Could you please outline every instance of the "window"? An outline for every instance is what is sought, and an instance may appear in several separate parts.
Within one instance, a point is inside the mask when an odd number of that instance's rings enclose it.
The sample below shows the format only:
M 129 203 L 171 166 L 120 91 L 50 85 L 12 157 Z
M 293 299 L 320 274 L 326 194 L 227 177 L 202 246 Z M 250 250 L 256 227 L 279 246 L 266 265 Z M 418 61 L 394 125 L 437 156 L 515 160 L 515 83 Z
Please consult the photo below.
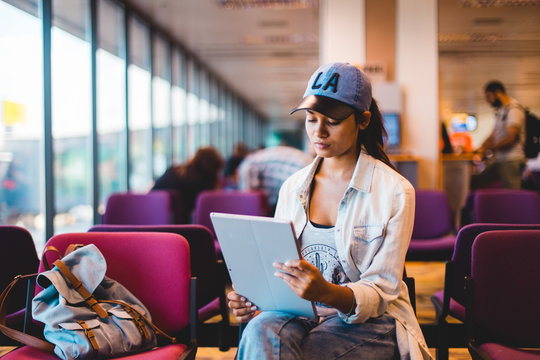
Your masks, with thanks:
M 0 118 L 0 223 L 6 225 L 22 226 L 31 232 L 39 254 L 45 242 L 44 172 L 43 117 L 43 69 L 42 22 L 39 17 L 40 11 L 38 1 L 10 1 L 13 5 L 0 1 L 0 47 L 2 54 L 0 58 Z
M 154 75 L 152 80 L 153 92 L 153 125 L 154 129 L 153 150 L 153 163 L 154 177 L 157 178 L 163 174 L 171 162 L 171 68 L 170 53 L 168 43 L 160 36 L 155 36 L 153 41 L 154 55 Z
M 127 191 L 127 151 L 126 110 L 125 103 L 126 99 L 125 78 L 125 45 L 124 14 L 123 9 L 111 0 L 101 0 L 98 4 L 98 49 L 96 54 L 97 98 L 97 115 L 99 194 L 99 213 L 103 215 L 107 198 L 113 193 Z
M 151 78 L 150 71 L 151 67 L 150 34 L 148 26 L 136 17 L 130 17 L 128 26 L 129 38 L 128 94 L 128 118 L 129 140 L 129 161 L 130 165 L 129 184 L 130 189 L 137 192 L 146 192 L 152 183 L 152 144 L 151 121 Z

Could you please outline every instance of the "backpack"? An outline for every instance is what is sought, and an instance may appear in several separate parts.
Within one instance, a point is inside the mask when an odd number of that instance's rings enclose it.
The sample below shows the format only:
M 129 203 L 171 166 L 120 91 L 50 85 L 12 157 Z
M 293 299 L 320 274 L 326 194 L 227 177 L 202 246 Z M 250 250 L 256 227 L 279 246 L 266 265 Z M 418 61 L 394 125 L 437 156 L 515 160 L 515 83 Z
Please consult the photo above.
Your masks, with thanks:
M 540 150 L 540 119 L 527 108 L 520 105 L 519 104 L 519 108 L 523 110 L 525 114 L 525 132 L 524 153 L 527 158 L 536 158 Z M 505 121 L 509 110 L 507 110 L 503 117 L 503 121 Z
M 540 150 L 540 119 L 534 114 L 525 108 L 526 124 L 526 133 L 524 149 L 527 158 L 536 158 Z

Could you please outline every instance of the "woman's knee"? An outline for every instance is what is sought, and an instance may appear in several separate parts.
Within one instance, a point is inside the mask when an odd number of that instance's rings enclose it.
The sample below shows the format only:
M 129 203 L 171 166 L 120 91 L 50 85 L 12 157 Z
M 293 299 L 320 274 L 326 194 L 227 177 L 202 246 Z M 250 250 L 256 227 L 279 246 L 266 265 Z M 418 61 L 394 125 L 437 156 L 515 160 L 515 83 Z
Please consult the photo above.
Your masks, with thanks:
M 248 336 L 258 338 L 262 338 L 266 337 L 270 335 L 278 335 L 285 324 L 295 317 L 284 313 L 276 312 L 269 311 L 267 312 L 262 312 L 260 313 L 249 321 L 241 337 Z

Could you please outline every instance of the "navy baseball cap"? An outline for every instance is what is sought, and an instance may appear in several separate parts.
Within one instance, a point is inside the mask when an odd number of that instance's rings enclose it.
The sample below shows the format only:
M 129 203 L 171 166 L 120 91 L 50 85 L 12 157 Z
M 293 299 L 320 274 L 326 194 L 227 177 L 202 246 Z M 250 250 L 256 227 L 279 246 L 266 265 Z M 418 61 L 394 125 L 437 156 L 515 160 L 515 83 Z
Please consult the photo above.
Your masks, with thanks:
M 367 77 L 358 67 L 348 63 L 330 63 L 320 67 L 314 72 L 309 81 L 302 100 L 293 109 L 290 114 L 300 110 L 313 110 L 333 119 L 342 120 L 346 118 L 356 111 L 364 112 L 369 110 L 372 99 L 371 83 Z

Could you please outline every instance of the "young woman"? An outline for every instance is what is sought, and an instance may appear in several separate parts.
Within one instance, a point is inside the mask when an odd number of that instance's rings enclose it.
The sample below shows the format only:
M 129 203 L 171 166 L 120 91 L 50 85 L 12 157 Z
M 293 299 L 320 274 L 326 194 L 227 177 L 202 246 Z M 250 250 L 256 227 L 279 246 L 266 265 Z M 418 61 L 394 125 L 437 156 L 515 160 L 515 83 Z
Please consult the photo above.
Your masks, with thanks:
M 283 312 L 262 312 L 253 318 L 257 306 L 234 291 L 228 294 L 229 306 L 240 322 L 248 322 L 239 344 L 238 359 L 427 359 L 431 358 L 410 302 L 406 286 L 402 279 L 406 253 L 411 236 L 414 218 L 414 190 L 410 183 L 395 171 L 383 149 L 384 129 L 381 114 L 371 95 L 371 85 L 365 74 L 355 66 L 343 63 L 333 63 L 321 67 L 312 75 L 303 98 L 292 112 L 304 110 L 306 114 L 305 129 L 317 156 L 313 163 L 290 177 L 281 188 L 275 217 L 291 220 L 300 243 L 303 259 L 274 264 L 276 273 L 299 297 L 316 302 L 319 320 L 303 319 Z

